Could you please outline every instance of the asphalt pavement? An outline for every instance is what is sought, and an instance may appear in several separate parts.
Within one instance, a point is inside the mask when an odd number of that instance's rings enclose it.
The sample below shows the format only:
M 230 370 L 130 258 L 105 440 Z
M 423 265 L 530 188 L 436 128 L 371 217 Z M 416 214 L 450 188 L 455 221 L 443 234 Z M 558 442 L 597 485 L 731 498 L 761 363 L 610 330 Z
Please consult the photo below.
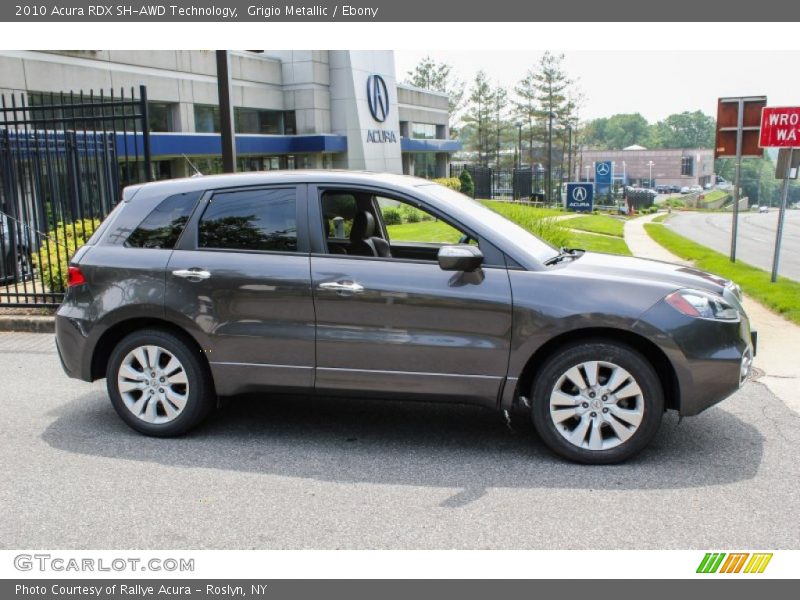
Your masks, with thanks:
M 771 272 L 779 210 L 773 207 L 768 213 L 740 212 L 737 241 L 737 258 L 738 260 Z M 728 213 L 704 213 L 688 212 L 677 212 L 665 223 L 667 227 L 680 234 L 726 255 L 730 253 L 732 221 L 732 215 Z M 790 208 L 786 213 L 779 267 L 779 274 L 785 277 L 800 281 L 800 210 Z
M 202 428 L 180 439 L 151 439 L 132 432 L 118 419 L 105 395 L 104 382 L 89 384 L 68 379 L 61 371 L 50 335 L 0 333 L 0 372 L 3 419 L 0 456 L 5 471 L 0 484 L 0 548 L 125 549 L 465 548 L 614 549 L 800 548 L 800 461 L 796 459 L 800 435 L 800 418 L 758 382 L 751 382 L 721 405 L 681 422 L 669 413 L 652 445 L 634 460 L 622 465 L 594 467 L 571 464 L 548 453 L 524 418 L 516 421 L 512 432 L 494 412 L 472 407 L 413 403 L 278 397 L 240 398 L 230 402 Z

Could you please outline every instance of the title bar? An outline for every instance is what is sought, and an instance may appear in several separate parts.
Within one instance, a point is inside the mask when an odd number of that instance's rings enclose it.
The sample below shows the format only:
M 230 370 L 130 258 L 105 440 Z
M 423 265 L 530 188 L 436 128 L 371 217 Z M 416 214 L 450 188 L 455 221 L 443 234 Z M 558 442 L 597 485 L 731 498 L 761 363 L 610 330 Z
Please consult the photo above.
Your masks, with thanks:
M 319 0 L 315 2 L 256 2 L 245 0 L 213 0 L 124 3 L 78 0 L 35 0 L 28 2 L 1 3 L 0 20 L 7 22 L 295 22 L 678 22 L 766 22 L 773 21 L 788 22 L 800 20 L 800 5 L 778 0 L 761 0 L 757 3 L 733 0 L 724 3 L 723 10 L 716 1 L 678 0 L 645 3 L 640 0 L 576 0 L 570 3 L 541 2 L 521 2 L 517 0 L 494 0 L 480 3 L 434 2 L 427 0 L 377 0 L 342 2 Z M 632 42 L 638 35 L 647 36 L 646 32 L 636 29 L 631 31 Z

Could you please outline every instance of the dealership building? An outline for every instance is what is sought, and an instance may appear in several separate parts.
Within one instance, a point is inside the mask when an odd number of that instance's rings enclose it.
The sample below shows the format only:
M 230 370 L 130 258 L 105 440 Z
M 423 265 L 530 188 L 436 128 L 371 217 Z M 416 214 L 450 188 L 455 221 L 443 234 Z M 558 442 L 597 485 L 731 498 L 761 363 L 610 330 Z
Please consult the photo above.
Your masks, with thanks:
M 238 167 L 240 171 L 315 168 L 340 168 L 411 174 L 429 178 L 446 176 L 450 155 L 462 146 L 449 136 L 448 96 L 397 82 L 393 51 L 315 50 L 231 51 L 230 59 Z M 125 90 L 126 95 L 143 84 L 147 89 L 151 152 L 155 177 L 160 179 L 192 175 L 194 165 L 204 175 L 221 171 L 221 147 L 215 51 L 12 51 L 0 50 L 0 93 L 26 94 L 27 103 L 42 102 L 52 92 Z
M 578 180 L 593 181 L 596 163 L 612 162 L 614 182 L 618 184 L 647 186 L 664 185 L 687 187 L 698 185 L 702 186 L 715 183 L 714 166 L 714 152 L 710 149 L 647 149 L 640 146 L 633 146 L 620 150 L 583 150 L 579 155 L 573 176 Z

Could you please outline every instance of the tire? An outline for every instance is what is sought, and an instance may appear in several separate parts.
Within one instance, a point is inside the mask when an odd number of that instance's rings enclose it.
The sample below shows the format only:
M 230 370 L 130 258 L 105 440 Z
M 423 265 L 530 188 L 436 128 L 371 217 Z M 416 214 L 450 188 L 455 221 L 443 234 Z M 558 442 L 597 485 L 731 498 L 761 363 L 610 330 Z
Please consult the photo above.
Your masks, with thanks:
M 129 334 L 116 345 L 109 359 L 106 375 L 108 393 L 114 408 L 120 417 L 134 430 L 149 436 L 166 437 L 182 435 L 196 426 L 211 413 L 215 405 L 216 396 L 209 370 L 196 351 L 178 336 L 163 330 L 148 329 Z
M 543 441 L 551 450 L 563 457 L 583 464 L 608 464 L 621 462 L 639 453 L 654 437 L 661 422 L 664 409 L 663 391 L 659 378 L 649 361 L 631 347 L 612 341 L 593 341 L 574 344 L 561 348 L 545 361 L 533 384 L 531 393 L 532 405 L 531 414 L 534 426 Z

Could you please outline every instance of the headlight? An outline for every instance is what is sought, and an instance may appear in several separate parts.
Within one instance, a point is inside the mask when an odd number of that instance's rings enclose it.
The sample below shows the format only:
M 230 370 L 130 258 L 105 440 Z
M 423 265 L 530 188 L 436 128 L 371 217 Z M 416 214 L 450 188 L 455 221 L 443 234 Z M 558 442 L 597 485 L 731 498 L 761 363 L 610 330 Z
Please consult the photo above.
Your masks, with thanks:
M 741 287 L 731 280 L 726 286 L 727 289 L 731 291 L 734 296 L 741 302 L 743 298 Z
M 719 297 L 703 291 L 691 289 L 682 289 L 668 295 L 665 299 L 667 303 L 680 312 L 690 317 L 726 321 L 737 321 L 740 317 L 738 310 Z

